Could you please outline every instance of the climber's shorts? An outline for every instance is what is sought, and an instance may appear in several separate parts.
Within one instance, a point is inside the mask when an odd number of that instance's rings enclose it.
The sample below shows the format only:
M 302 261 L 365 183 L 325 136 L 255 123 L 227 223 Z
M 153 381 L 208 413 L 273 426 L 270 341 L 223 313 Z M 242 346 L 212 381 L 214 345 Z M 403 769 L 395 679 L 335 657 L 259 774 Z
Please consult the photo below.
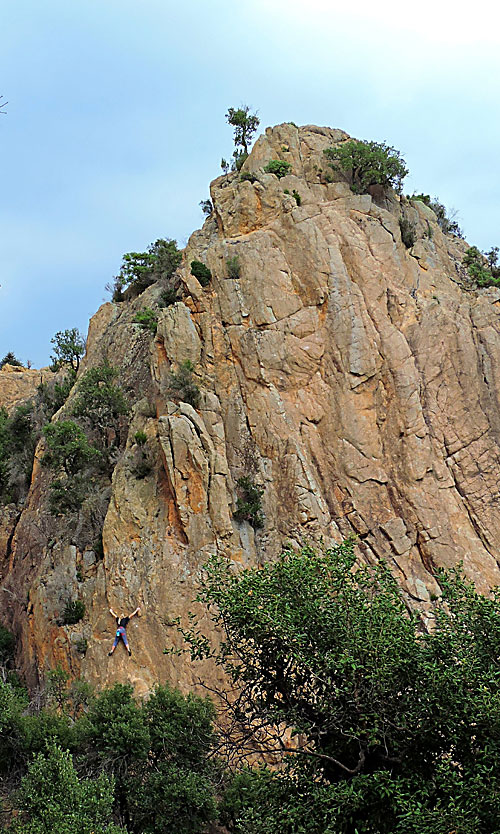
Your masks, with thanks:
M 117 648 L 116 647 L 121 638 L 128 649 L 128 642 L 126 634 L 126 631 L 124 627 L 119 627 L 116 632 L 116 634 L 115 639 L 113 644 L 113 648 Z

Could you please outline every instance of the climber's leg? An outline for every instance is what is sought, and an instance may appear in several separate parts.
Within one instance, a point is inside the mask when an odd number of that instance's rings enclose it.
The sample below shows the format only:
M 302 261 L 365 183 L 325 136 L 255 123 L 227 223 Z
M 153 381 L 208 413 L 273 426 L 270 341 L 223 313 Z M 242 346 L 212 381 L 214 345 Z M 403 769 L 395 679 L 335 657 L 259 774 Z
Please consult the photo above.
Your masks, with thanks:
M 114 652 L 118 643 L 120 638 L 118 634 L 119 633 L 117 633 L 112 647 L 108 654 L 108 656 L 111 656 Z

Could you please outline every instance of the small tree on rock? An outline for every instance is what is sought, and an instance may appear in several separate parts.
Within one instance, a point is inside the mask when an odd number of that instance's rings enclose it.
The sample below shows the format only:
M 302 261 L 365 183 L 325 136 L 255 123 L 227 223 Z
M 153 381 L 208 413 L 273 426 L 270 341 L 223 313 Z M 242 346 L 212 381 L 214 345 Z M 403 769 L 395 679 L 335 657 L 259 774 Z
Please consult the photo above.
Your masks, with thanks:
M 50 358 L 52 362 L 51 370 L 55 371 L 59 370 L 63 365 L 69 365 L 76 374 L 79 368 L 81 358 L 85 352 L 85 341 L 77 328 L 73 328 L 63 331 L 57 332 L 51 341 L 54 346 L 54 351 Z
M 333 168 L 346 173 L 349 177 L 352 191 L 359 194 L 367 193 L 371 186 L 378 185 L 394 188 L 400 194 L 403 180 L 408 173 L 405 163 L 399 151 L 383 143 L 368 141 L 349 140 L 336 147 L 328 148 L 324 152 Z

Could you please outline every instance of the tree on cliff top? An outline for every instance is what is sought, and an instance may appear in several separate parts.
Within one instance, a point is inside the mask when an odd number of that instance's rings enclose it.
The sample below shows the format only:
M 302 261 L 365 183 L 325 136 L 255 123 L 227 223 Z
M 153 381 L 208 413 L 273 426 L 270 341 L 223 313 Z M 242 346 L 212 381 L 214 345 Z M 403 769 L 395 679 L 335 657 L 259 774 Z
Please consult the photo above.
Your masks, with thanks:
M 50 358 L 52 362 L 51 370 L 55 371 L 59 370 L 63 365 L 69 365 L 75 374 L 78 372 L 80 361 L 85 352 L 85 341 L 77 328 L 74 328 L 63 331 L 57 332 L 50 342 L 54 345 L 53 354 Z
M 402 183 L 408 172 L 405 162 L 398 150 L 385 144 L 372 141 L 365 141 L 349 140 L 335 147 L 329 148 L 323 152 L 334 169 L 345 172 L 349 177 L 352 191 L 359 194 L 367 193 L 371 186 L 378 185 L 394 188 L 398 194 L 401 193 Z
M 237 832 L 271 834 L 304 830 L 309 834 L 371 832 L 379 834 L 447 834 L 454 829 L 464 834 L 489 834 L 500 829 L 500 732 L 500 666 L 497 653 L 500 642 L 500 591 L 495 591 L 490 599 L 482 598 L 458 571 L 437 573 L 443 596 L 433 606 L 434 628 L 430 634 L 423 631 L 418 613 L 408 611 L 402 592 L 385 565 L 357 567 L 351 541 L 319 554 L 307 547 L 298 552 L 288 551 L 275 563 L 234 573 L 226 561 L 215 556 L 206 567 L 198 600 L 206 604 L 224 640 L 213 648 L 195 623 L 185 632 L 193 659 L 211 656 L 223 667 L 236 690 L 230 698 L 222 696 L 230 738 L 240 756 L 258 749 L 282 757 L 283 771 L 272 774 L 250 773 L 239 823 L 232 828 Z M 256 816 L 266 824 L 255 825 Z
M 249 145 L 258 126 L 260 121 L 256 113 L 251 114 L 249 106 L 244 105 L 239 108 L 229 108 L 226 117 L 228 123 L 234 127 L 234 142 L 236 149 L 241 148 L 243 153 L 248 155 L 249 151 Z

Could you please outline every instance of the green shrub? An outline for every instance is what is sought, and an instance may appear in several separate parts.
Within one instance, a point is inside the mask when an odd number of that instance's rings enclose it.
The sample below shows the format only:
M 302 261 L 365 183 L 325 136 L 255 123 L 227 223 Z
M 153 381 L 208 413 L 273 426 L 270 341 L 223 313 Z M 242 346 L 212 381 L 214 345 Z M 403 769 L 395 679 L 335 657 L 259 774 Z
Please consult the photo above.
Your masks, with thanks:
M 226 265 L 228 273 L 228 277 L 231 279 L 239 279 L 241 275 L 241 268 L 239 258 L 236 254 L 226 259 Z
M 73 416 L 79 417 L 89 423 L 90 427 L 100 433 L 101 437 L 105 437 L 107 430 L 114 427 L 119 417 L 128 413 L 128 407 L 121 388 L 113 383 L 119 372 L 108 364 L 89 369 L 78 382 L 77 394 L 75 398 L 72 412 Z
M 159 296 L 158 301 L 158 305 L 161 309 L 172 305 L 180 300 L 178 296 L 177 289 L 173 286 L 168 286 L 162 290 Z
M 454 218 L 458 213 L 454 210 L 449 211 L 436 197 L 432 198 L 426 194 L 421 193 L 411 195 L 408 199 L 415 201 L 420 201 L 432 209 L 436 217 L 438 225 L 444 234 L 451 234 L 463 239 L 463 233 L 459 225 Z
M 253 183 L 257 181 L 257 177 L 252 173 L 247 171 L 240 174 L 240 181 L 242 182 L 249 181 L 247 182 Z
M 347 174 L 353 192 L 360 194 L 367 193 L 371 186 L 378 185 L 394 188 L 398 194 L 401 193 L 402 183 L 408 171 L 399 151 L 383 143 L 368 141 L 349 140 L 336 147 L 326 149 L 324 153 L 329 160 L 332 167 Z
M 85 612 L 85 605 L 83 601 L 78 599 L 73 601 L 69 600 L 66 604 L 62 617 L 63 625 L 72 625 L 77 623 L 83 619 Z
M 148 307 L 147 307 L 142 310 L 138 311 L 135 316 L 133 321 L 143 329 L 147 330 L 154 335 L 156 335 L 158 320 L 154 310 Z
M 79 475 L 70 478 L 66 477 L 59 478 L 51 482 L 49 489 L 49 509 L 52 515 L 66 514 L 78 511 L 81 507 L 87 495 L 88 487 L 88 483 Z
M 31 478 L 35 449 L 39 434 L 34 406 L 32 401 L 17 407 L 10 417 L 5 408 L 0 408 L 0 498 L 3 503 L 17 502 L 27 493 Z
M 14 353 L 10 351 L 3 358 L 0 362 L 0 369 L 4 367 L 4 365 L 8 364 L 12 366 L 24 368 L 23 363 L 17 359 Z
M 290 173 L 292 167 L 290 163 L 285 161 L 274 159 L 275 160 L 270 160 L 264 168 L 264 173 L 270 173 L 276 175 L 280 179 Z
M 190 265 L 191 269 L 191 273 L 199 282 L 205 288 L 210 283 L 212 276 L 211 272 L 207 266 L 203 263 L 197 260 L 193 260 Z
M 44 383 L 43 381 L 37 388 L 37 392 L 41 408 L 43 411 L 44 416 L 47 421 L 63 406 L 67 399 L 76 379 L 76 373 L 71 369 L 61 382 L 54 380 Z
M 237 485 L 240 495 L 237 499 L 236 511 L 232 514 L 237 521 L 248 521 L 254 529 L 262 528 L 264 524 L 264 517 L 262 511 L 262 496 L 265 491 L 261 488 L 256 486 L 249 476 L 243 476 L 237 480 Z
M 247 160 L 248 156 L 247 152 L 234 151 L 233 156 L 234 159 L 233 164 L 233 170 L 240 171 L 244 163 Z
M 125 830 L 112 823 L 113 797 L 114 783 L 104 773 L 93 779 L 80 779 L 75 769 L 71 754 L 53 743 L 48 745 L 45 751 L 36 755 L 29 765 L 28 772 L 23 779 L 18 798 L 18 811 L 9 830 L 13 834 L 79 834 L 125 834 Z
M 112 288 L 114 301 L 121 301 L 124 297 L 124 291 L 129 290 L 128 295 L 134 297 L 143 292 L 148 286 L 161 279 L 170 279 L 182 261 L 182 252 L 178 251 L 176 241 L 171 239 L 159 239 L 148 247 L 147 252 L 131 252 L 124 255 L 120 273 L 114 280 L 114 284 Z
M 487 265 L 488 261 L 486 257 L 481 253 L 477 247 L 473 246 L 468 249 L 463 259 L 463 263 L 467 268 L 469 274 L 478 287 L 500 286 L 500 276 L 494 275 L 492 271 Z
M 200 202 L 199 204 L 205 217 L 210 217 L 213 212 L 213 205 L 211 201 L 212 200 L 206 199 L 201 201 Z
M 136 444 L 140 446 L 144 445 L 147 441 L 147 435 L 144 431 L 140 430 L 135 433 L 134 438 Z
M 416 239 L 416 225 L 411 221 L 403 214 L 399 219 L 399 224 L 401 235 L 402 241 L 405 247 L 409 249 L 414 246 Z
M 92 550 L 94 551 L 95 555 L 97 561 L 102 561 L 104 558 L 104 552 L 102 531 L 99 536 L 95 539 L 92 545 Z
M 42 459 L 42 463 L 54 470 L 63 470 L 67 477 L 73 476 L 80 472 L 88 463 L 95 462 L 101 457 L 100 452 L 90 445 L 84 432 L 75 422 L 67 420 L 49 424 L 44 427 L 43 432 L 45 438 L 47 450 Z
M 301 204 L 301 199 L 300 195 L 297 190 L 293 190 L 291 196 L 293 196 L 295 200 L 297 205 L 300 206 Z M 288 195 L 290 195 L 290 191 L 287 189 L 285 189 L 284 193 Z
M 185 360 L 179 367 L 178 372 L 170 374 L 168 390 L 173 399 L 188 403 L 197 409 L 200 399 L 200 390 L 193 378 L 194 366 L 190 360 Z
M 85 655 L 87 651 L 88 647 L 88 642 L 86 638 L 82 637 L 77 640 L 75 644 L 75 647 L 78 653 Z
M 15 639 L 13 634 L 8 629 L 1 625 L 0 626 L 0 664 L 2 665 L 11 660 L 14 654 L 15 644 Z

